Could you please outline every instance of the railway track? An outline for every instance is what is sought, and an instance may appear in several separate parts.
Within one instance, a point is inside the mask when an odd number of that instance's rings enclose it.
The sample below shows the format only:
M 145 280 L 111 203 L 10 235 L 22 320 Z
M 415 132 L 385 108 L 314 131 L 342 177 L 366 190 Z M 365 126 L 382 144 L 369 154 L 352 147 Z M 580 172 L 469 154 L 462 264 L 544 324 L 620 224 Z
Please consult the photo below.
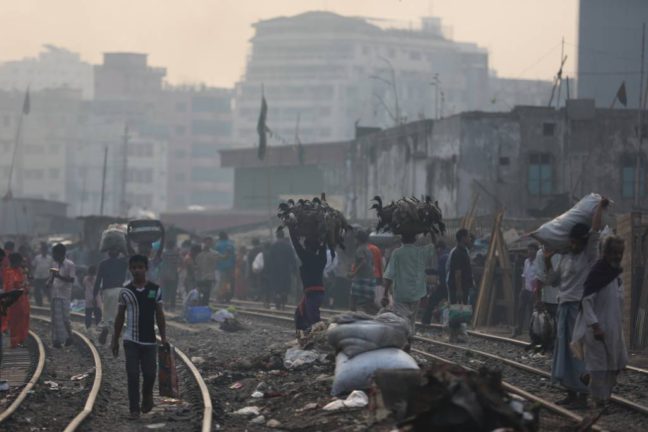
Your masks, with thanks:
M 44 334 L 52 323 L 48 317 L 31 314 L 32 328 L 30 333 L 35 349 L 31 350 L 36 357 L 35 364 L 31 378 L 9 408 L 0 415 L 0 430 L 35 430 L 40 422 L 52 428 L 66 432 L 75 432 L 92 412 L 102 383 L 103 369 L 98 353 L 92 342 L 81 333 L 74 331 L 72 336 L 76 341 L 74 349 L 58 351 L 50 356 L 36 330 Z M 79 384 L 74 384 L 74 378 L 69 381 L 65 378 L 70 371 L 78 372 L 87 371 L 78 383 L 91 375 L 95 376 L 89 388 Z M 58 399 L 55 394 L 69 398 L 68 402 L 59 406 L 53 406 Z M 44 376 L 49 377 L 56 376 L 59 383 L 48 381 L 42 382 Z M 33 416 L 41 414 L 46 418 L 34 419 Z M 91 365 L 88 364 L 87 357 L 91 358 Z M 28 399 L 26 394 L 34 392 Z M 50 418 L 53 410 L 54 416 Z
M 199 371 L 187 355 L 175 345 L 174 347 L 176 358 L 181 361 L 177 364 L 179 380 L 183 381 L 186 387 L 194 387 L 189 392 L 180 390 L 184 397 L 190 401 L 192 406 L 200 405 L 176 416 L 174 420 L 187 422 L 187 430 L 199 430 L 203 432 L 208 432 L 212 430 L 213 416 L 213 408 L 211 396 L 204 380 Z M 112 403 L 117 399 L 122 401 L 126 398 L 125 385 L 116 385 L 116 380 L 125 380 L 125 374 L 123 370 L 123 364 L 110 358 L 106 363 L 107 370 L 105 375 L 110 378 L 106 389 L 99 396 L 100 402 L 95 411 L 100 411 L 91 418 L 90 430 L 106 430 L 107 425 L 112 425 L 111 419 L 122 414 L 104 406 Z M 183 331 L 197 331 L 193 328 L 167 319 L 167 326 Z M 85 316 L 79 313 L 71 312 L 71 317 L 74 321 L 84 322 Z M 92 343 L 88 340 L 99 357 L 111 355 L 109 352 L 99 353 Z M 48 311 L 47 308 L 33 306 L 31 310 Z M 194 411 L 197 408 L 201 417 L 197 419 Z M 75 332 L 87 339 L 80 332 Z M 113 396 L 112 392 L 119 393 Z
M 5 351 L 2 363 L 2 378 L 8 380 L 11 387 L 16 386 L 23 385 L 22 389 L 16 392 L 13 396 L 8 398 L 12 401 L 0 412 L 0 427 L 2 427 L 3 423 L 12 416 L 25 400 L 33 388 L 40 378 L 45 365 L 45 348 L 38 334 L 30 329 L 28 339 L 25 344 L 26 348 L 18 350 Z
M 452 344 L 428 337 L 415 336 L 416 347 L 412 351 L 421 356 L 460 365 L 469 368 L 466 363 L 486 366 L 502 370 L 504 376 L 511 379 L 514 383 L 505 382 L 507 391 L 538 403 L 550 411 L 576 422 L 580 422 L 584 420 L 582 416 L 572 411 L 566 410 L 550 402 L 549 398 L 555 399 L 560 396 L 560 390 L 550 385 L 550 375 L 548 371 L 527 365 L 503 356 L 477 349 L 464 345 Z M 648 430 L 648 406 L 614 394 L 612 401 L 614 405 L 608 410 L 608 414 L 601 420 L 603 427 L 613 430 L 619 425 L 626 424 L 625 431 L 632 430 Z M 233 302 L 237 306 L 240 313 L 258 318 L 280 320 L 285 323 L 292 325 L 292 311 L 280 311 L 256 308 L 256 303 Z M 518 341 L 478 332 L 470 332 L 473 336 L 486 338 L 490 340 L 499 339 L 499 343 L 506 343 L 520 347 L 528 345 L 522 341 Z M 645 370 L 638 368 L 633 368 L 633 372 L 639 374 L 645 374 Z M 327 317 L 335 311 L 323 310 L 323 317 Z

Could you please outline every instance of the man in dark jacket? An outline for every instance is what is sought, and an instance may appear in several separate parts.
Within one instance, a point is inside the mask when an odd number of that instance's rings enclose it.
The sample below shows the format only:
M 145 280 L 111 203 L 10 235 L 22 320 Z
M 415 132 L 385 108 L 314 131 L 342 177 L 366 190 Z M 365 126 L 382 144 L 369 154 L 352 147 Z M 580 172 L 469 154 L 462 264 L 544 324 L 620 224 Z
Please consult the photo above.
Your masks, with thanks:
M 469 295 L 475 291 L 471 262 L 469 254 L 469 249 L 472 243 L 472 238 L 468 230 L 462 228 L 458 230 L 455 237 L 456 237 L 457 246 L 451 250 L 446 265 L 446 283 L 448 290 L 449 304 L 469 304 Z M 456 325 L 450 322 L 450 337 L 451 341 L 455 341 L 458 337 L 461 325 Z
M 264 263 L 264 273 L 267 278 L 267 287 L 269 291 L 266 295 L 266 300 L 269 304 L 271 298 L 274 298 L 277 308 L 281 310 L 285 307 L 288 294 L 292 285 L 292 281 L 297 267 L 295 252 L 285 237 L 283 230 L 279 230 L 276 235 L 277 239 L 270 247 L 267 254 L 267 259 Z

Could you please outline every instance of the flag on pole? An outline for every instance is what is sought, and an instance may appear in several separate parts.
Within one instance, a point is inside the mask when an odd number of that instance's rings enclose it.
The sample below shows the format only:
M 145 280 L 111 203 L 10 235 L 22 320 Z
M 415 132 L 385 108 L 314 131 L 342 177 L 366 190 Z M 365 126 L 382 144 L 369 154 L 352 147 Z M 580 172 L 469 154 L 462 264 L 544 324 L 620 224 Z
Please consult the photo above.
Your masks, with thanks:
M 22 112 L 24 115 L 28 115 L 30 112 L 30 101 L 29 88 L 27 88 L 23 105 Z
M 623 81 L 620 86 L 617 92 L 616 97 L 619 102 L 625 107 L 627 107 L 627 95 L 626 90 L 625 81 Z
M 265 156 L 267 144 L 267 128 L 266 123 L 267 109 L 268 109 L 265 97 L 263 93 L 262 94 L 261 108 L 260 112 L 257 127 L 257 131 L 259 136 L 259 140 L 258 155 L 259 160 L 263 160 Z

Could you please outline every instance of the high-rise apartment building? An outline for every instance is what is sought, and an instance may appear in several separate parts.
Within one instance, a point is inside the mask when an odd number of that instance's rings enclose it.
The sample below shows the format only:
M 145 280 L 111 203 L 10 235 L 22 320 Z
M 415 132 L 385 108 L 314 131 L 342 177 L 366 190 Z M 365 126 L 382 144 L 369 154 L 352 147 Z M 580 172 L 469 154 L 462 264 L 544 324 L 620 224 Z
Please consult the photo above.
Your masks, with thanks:
M 273 137 L 280 142 L 294 142 L 296 134 L 304 142 L 318 142 L 345 139 L 353 137 L 355 124 L 387 127 L 410 120 L 445 116 L 467 110 L 486 109 L 488 105 L 488 55 L 486 50 L 474 44 L 456 42 L 444 37 L 439 18 L 424 18 L 419 29 L 382 28 L 362 18 L 346 17 L 327 12 L 309 12 L 293 17 L 282 17 L 258 22 L 254 25 L 255 31 L 245 74 L 235 88 L 234 141 L 241 146 L 252 146 L 256 141 L 256 125 L 263 88 L 269 106 L 267 126 L 274 132 Z
M 28 58 L 0 63 L 0 89 L 8 91 L 16 90 L 22 92 L 29 86 L 32 90 L 37 91 L 45 89 L 55 89 L 64 88 L 76 90 L 80 90 L 84 99 L 92 99 L 94 90 L 92 65 L 81 60 L 80 55 L 66 49 L 47 44 L 37 58 Z
M 579 16 L 578 67 L 577 77 L 579 98 L 593 98 L 598 107 L 610 107 L 621 84 L 625 81 L 628 108 L 637 108 L 639 104 L 640 83 L 641 69 L 642 25 L 648 22 L 648 0 L 580 0 Z M 648 73 L 648 57 L 644 66 L 644 80 Z M 616 101 L 616 108 L 623 107 Z M 648 28 L 645 36 L 648 40 Z

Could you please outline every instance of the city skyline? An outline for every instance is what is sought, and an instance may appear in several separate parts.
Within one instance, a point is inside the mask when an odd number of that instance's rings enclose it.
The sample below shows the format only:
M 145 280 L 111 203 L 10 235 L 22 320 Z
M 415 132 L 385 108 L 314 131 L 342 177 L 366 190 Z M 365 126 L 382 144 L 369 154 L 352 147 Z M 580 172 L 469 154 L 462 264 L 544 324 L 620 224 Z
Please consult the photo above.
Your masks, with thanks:
M 345 15 L 384 19 L 383 25 L 417 26 L 422 16 L 431 15 L 440 17 L 445 28 L 450 28 L 447 37 L 462 42 L 473 42 L 488 49 L 490 67 L 503 77 L 551 80 L 558 67 L 562 38 L 565 37 L 565 52 L 568 56 L 566 74 L 574 77 L 577 36 L 577 2 L 554 0 L 545 2 L 501 0 L 493 7 L 474 0 L 411 0 L 359 0 L 352 3 L 337 0 L 321 1 L 278 0 L 271 3 L 247 1 L 243 4 L 227 0 L 194 0 L 190 7 L 176 0 L 168 0 L 162 9 L 154 0 L 141 0 L 135 3 L 118 0 L 108 3 L 62 0 L 54 4 L 26 0 L 5 6 L 0 23 L 7 33 L 21 36 L 0 41 L 0 62 L 38 56 L 43 44 L 50 43 L 78 52 L 85 61 L 99 64 L 103 52 L 124 51 L 148 53 L 150 65 L 167 67 L 169 84 L 204 84 L 231 88 L 243 75 L 255 22 L 279 16 L 291 16 L 311 10 L 325 10 Z M 524 37 L 515 36 L 524 33 Z

